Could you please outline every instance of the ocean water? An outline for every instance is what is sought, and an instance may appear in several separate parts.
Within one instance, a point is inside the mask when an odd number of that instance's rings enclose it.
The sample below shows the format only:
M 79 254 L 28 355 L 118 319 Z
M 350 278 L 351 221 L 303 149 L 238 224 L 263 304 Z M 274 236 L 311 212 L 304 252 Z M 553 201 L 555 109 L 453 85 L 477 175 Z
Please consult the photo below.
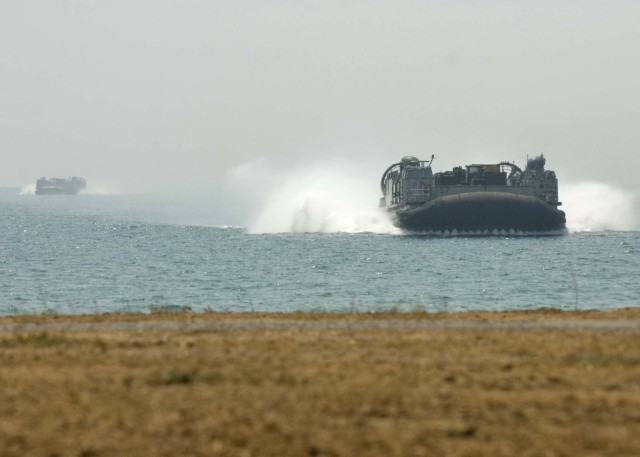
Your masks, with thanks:
M 3 189 L 0 193 L 0 314 L 69 313 L 94 313 L 189 308 L 193 310 L 254 311 L 303 311 L 362 312 L 386 310 L 464 311 L 469 310 L 508 310 L 547 307 L 563 309 L 605 309 L 640 305 L 640 232 L 636 230 L 601 230 L 588 227 L 588 218 L 576 229 L 549 236 L 525 236 L 513 233 L 498 233 L 486 235 L 448 234 L 437 236 L 405 234 L 393 228 L 375 211 L 349 215 L 349 208 L 342 208 L 343 213 L 327 216 L 308 198 L 279 224 L 286 229 L 262 230 L 268 211 L 257 218 L 256 225 L 249 227 L 221 226 L 215 220 L 216 210 L 207 203 L 145 195 L 107 195 L 40 196 L 20 194 L 20 189 Z

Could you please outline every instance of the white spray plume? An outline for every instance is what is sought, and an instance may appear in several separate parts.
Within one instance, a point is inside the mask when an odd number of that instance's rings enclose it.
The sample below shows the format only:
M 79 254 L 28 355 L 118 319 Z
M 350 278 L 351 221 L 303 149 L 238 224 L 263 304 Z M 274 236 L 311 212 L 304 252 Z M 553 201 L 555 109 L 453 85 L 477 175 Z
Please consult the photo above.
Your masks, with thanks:
M 319 163 L 310 163 L 296 170 L 290 171 L 267 171 L 263 166 L 260 171 L 261 180 L 266 176 L 272 177 L 264 204 L 257 218 L 249 227 L 249 233 L 323 232 L 330 233 L 340 232 L 353 233 L 363 232 L 384 233 L 398 233 L 386 214 L 378 208 L 379 194 L 378 179 L 366 170 L 365 164 L 335 159 Z M 243 167 L 245 173 L 250 169 Z
M 115 192 L 107 187 L 104 183 L 88 183 L 86 188 L 81 191 L 80 194 L 95 195 L 111 195 L 118 194 L 118 192 Z
M 33 184 L 28 184 L 22 187 L 21 192 L 20 190 L 20 195 L 35 195 L 36 185 L 35 183 Z
M 613 230 L 618 231 L 640 230 L 640 221 L 638 217 L 638 208 L 640 204 L 640 200 L 636 194 L 598 182 L 585 182 L 577 184 L 564 186 L 561 190 L 564 210 L 567 216 L 567 229 L 572 232 Z

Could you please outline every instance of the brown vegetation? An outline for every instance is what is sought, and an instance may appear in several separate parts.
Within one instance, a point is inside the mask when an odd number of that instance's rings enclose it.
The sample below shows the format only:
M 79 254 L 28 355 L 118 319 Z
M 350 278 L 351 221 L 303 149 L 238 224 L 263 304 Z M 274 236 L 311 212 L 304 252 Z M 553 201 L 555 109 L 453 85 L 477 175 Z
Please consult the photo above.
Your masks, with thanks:
M 591 328 L 588 321 L 640 322 L 640 309 L 607 312 L 569 313 L 546 310 L 531 312 L 443 314 L 242 314 L 192 313 L 139 315 L 123 314 L 96 316 L 21 316 L 0 318 L 0 456 L 99 456 L 122 455 L 179 456 L 509 456 L 640 455 L 640 323 L 633 328 Z M 557 323 L 586 322 L 581 326 L 520 328 L 515 323 L 540 321 Z M 399 322 L 468 322 L 457 328 L 403 326 Z M 478 327 L 472 323 L 508 322 L 505 328 Z M 385 322 L 383 329 L 354 323 Z M 118 327 L 115 323 L 134 323 L 140 327 Z M 303 323 L 324 322 L 330 325 L 314 326 Z M 175 323 L 173 328 L 158 323 Z M 91 328 L 76 325 L 94 323 Z

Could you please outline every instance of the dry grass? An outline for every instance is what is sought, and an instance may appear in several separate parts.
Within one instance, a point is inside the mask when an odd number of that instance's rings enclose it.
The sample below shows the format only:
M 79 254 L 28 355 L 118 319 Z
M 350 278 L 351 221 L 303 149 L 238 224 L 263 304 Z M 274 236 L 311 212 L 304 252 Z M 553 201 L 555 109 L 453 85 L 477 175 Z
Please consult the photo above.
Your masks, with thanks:
M 640 455 L 640 330 L 606 331 L 587 329 L 439 329 L 303 328 L 295 324 L 284 328 L 206 329 L 83 330 L 59 331 L 51 323 L 90 322 L 183 322 L 258 321 L 266 316 L 206 313 L 82 316 L 24 316 L 0 318 L 0 325 L 18 325 L 0 333 L 0 456 L 99 456 L 122 455 L 176 456 L 415 456 L 427 455 L 510 456 Z M 535 320 L 640 319 L 640 309 L 611 312 L 566 313 L 549 310 L 519 313 L 335 315 L 311 314 L 269 314 L 273 321 L 419 319 L 494 321 Z

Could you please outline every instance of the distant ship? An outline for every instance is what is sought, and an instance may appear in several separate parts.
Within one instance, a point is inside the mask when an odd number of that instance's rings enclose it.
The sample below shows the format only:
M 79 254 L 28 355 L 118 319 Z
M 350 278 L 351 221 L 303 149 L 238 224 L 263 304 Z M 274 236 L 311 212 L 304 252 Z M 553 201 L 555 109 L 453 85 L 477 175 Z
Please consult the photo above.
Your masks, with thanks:
M 395 225 L 403 229 L 420 232 L 477 232 L 510 231 L 543 232 L 564 230 L 566 223 L 565 213 L 557 208 L 562 204 L 558 200 L 558 181 L 554 172 L 545 168 L 545 158 L 541 155 L 528 160 L 524 171 L 513 163 L 503 162 L 492 164 L 475 164 L 454 168 L 450 171 L 433 173 L 431 166 L 434 156 L 427 162 L 411 156 L 404 157 L 400 162 L 392 165 L 382 174 L 381 187 L 383 196 L 380 201 L 380 206 L 388 211 Z
M 66 179 L 62 178 L 52 178 L 47 180 L 44 176 L 37 180 L 35 193 L 38 195 L 73 195 L 86 188 L 86 181 L 82 178 L 74 176 Z

